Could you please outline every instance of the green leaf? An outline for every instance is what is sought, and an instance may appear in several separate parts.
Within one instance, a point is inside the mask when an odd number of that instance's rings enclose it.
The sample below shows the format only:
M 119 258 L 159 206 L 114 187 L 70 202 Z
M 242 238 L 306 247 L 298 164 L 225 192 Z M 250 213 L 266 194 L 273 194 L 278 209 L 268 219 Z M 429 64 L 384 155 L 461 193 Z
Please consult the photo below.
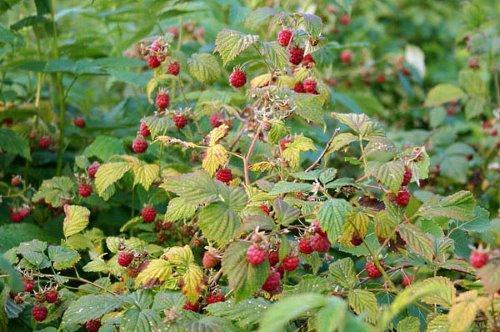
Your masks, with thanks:
M 238 331 L 230 321 L 219 317 L 201 316 L 202 318 L 185 325 L 185 331 L 197 331 L 216 332 L 223 331 L 234 332 Z
M 30 153 L 30 149 L 28 140 L 20 136 L 15 132 L 9 129 L 5 128 L 0 128 L 0 152 L 5 152 L 11 154 L 18 155 L 26 159 L 30 160 L 31 158 Z
M 166 212 L 165 219 L 171 221 L 176 221 L 184 219 L 189 219 L 195 214 L 197 206 L 193 204 L 187 203 L 183 198 L 179 197 L 175 197 L 169 201 L 168 207 Z
M 295 114 L 296 113 L 307 121 L 317 124 L 324 124 L 323 113 L 323 101 L 320 96 L 311 94 L 292 94 L 291 97 L 292 107 L 294 107 Z
M 367 144 L 364 149 L 364 156 L 369 160 L 373 160 L 381 162 L 387 162 L 393 158 L 397 154 L 398 150 L 394 144 L 389 138 L 385 137 L 380 137 L 376 136 L 371 138 Z
M 274 41 L 272 42 L 261 42 L 260 44 L 261 48 L 261 52 L 266 59 L 268 59 L 274 69 L 282 69 L 287 67 L 289 62 L 288 59 L 288 55 L 285 48 L 278 44 L 278 43 Z
M 306 13 L 299 13 L 301 14 L 296 14 L 301 17 L 301 21 L 300 21 L 303 25 L 306 31 L 307 32 L 313 37 L 319 37 L 322 31 L 322 21 L 320 17 L 312 14 Z
M 96 157 L 103 161 L 107 161 L 114 155 L 118 155 L 125 154 L 125 152 L 122 141 L 117 138 L 109 136 L 97 136 L 95 140 L 88 146 L 84 149 L 83 155 L 89 157 Z
M 39 188 L 38 192 L 33 196 L 33 201 L 38 201 L 43 200 L 47 203 L 56 208 L 61 207 L 64 201 L 68 201 L 72 198 L 72 193 L 75 189 L 75 183 L 68 177 L 65 176 L 61 177 L 55 177 L 51 179 L 44 180 Z
M 467 101 L 465 105 L 465 111 L 466 119 L 469 120 L 478 116 L 484 113 L 485 109 L 485 100 L 473 97 L 468 100 Z
M 397 328 L 397 332 L 420 332 L 420 322 L 418 318 L 413 316 L 410 316 L 405 318 L 398 322 Z
M 151 309 L 139 309 L 134 307 L 127 310 L 122 317 L 120 323 L 121 328 L 125 331 L 148 332 L 158 331 L 164 325 L 161 318 L 157 312 Z
M 465 156 L 455 155 L 451 155 L 453 156 L 448 156 L 444 158 L 440 165 L 440 175 L 450 178 L 459 183 L 465 184 L 467 181 L 468 161 Z
M 246 299 L 236 303 L 232 299 L 224 302 L 221 302 L 208 305 L 205 309 L 211 315 L 232 320 L 240 327 L 249 329 L 255 326 L 260 320 L 262 316 L 271 305 L 269 301 L 260 297 L 258 298 Z
M 451 218 L 460 221 L 468 221 L 474 218 L 474 210 L 476 203 L 472 194 L 468 191 L 460 191 L 455 194 L 438 199 L 433 199 L 426 202 L 418 209 L 418 214 L 424 218 L 443 217 Z
M 333 113 L 332 116 L 340 122 L 346 125 L 352 129 L 355 133 L 363 137 L 372 136 L 380 136 L 384 134 L 381 129 L 377 123 L 371 120 L 368 116 L 364 114 L 348 113 Z
M 29 223 L 20 223 L 18 224 L 10 223 L 8 224 L 0 225 L 0 252 L 4 252 L 12 248 L 17 246 L 22 243 L 35 239 L 43 241 L 55 240 L 52 237 L 39 227 L 37 225 Z
M 182 293 L 178 292 L 168 291 L 161 291 L 155 294 L 153 305 L 151 309 L 158 310 L 163 310 L 173 308 L 182 308 L 186 301 L 186 297 Z
M 336 243 L 342 233 L 343 226 L 347 215 L 352 209 L 351 205 L 347 201 L 343 199 L 331 199 L 322 204 L 317 216 L 320 222 L 321 227 L 325 230 L 327 234 L 329 239 L 332 243 Z
M 220 202 L 215 202 L 203 208 L 200 213 L 199 218 L 199 226 L 203 233 L 203 234 L 208 240 L 217 242 L 218 244 L 223 245 L 230 241 L 234 236 L 236 231 L 240 226 L 241 220 L 238 214 L 224 203 Z
M 141 121 L 143 121 L 147 125 L 149 130 L 150 130 L 152 138 L 156 138 L 157 136 L 164 135 L 169 128 L 173 125 L 173 122 L 170 117 L 166 116 L 154 115 L 153 116 L 149 116 L 142 119 Z
M 347 289 L 353 289 L 356 285 L 358 283 L 358 279 L 352 259 L 348 258 L 344 258 L 336 261 L 329 266 L 329 272 L 331 277 L 335 284 Z
M 435 107 L 440 106 L 445 103 L 453 101 L 457 101 L 467 96 L 465 94 L 459 87 L 451 84 L 439 84 L 431 89 L 427 95 L 425 102 L 425 107 Z
M 444 314 L 437 314 L 439 315 L 434 315 L 429 321 L 429 322 L 427 326 L 426 332 L 450 332 L 449 328 L 450 324 L 448 320 L 448 316 Z
M 90 320 L 100 318 L 105 314 L 113 311 L 119 308 L 123 305 L 123 298 L 119 296 L 104 294 L 102 295 L 85 295 L 70 304 L 68 308 L 64 313 L 62 320 L 62 326 L 68 326 L 82 324 Z
M 298 168 L 300 161 L 300 153 L 305 151 L 316 150 L 313 141 L 309 138 L 308 138 L 301 135 L 294 137 L 293 141 L 287 145 L 286 149 L 283 150 L 282 155 L 285 160 L 289 163 L 291 168 L 294 169 Z
M 328 148 L 327 153 L 331 153 L 342 149 L 347 146 L 351 143 L 357 141 L 358 141 L 358 137 L 354 135 L 351 133 L 340 133 L 335 137 L 331 143 Z
M 188 60 L 188 68 L 189 72 L 194 78 L 203 83 L 210 83 L 216 80 L 221 74 L 221 69 L 217 61 L 216 57 L 210 54 L 206 53 L 199 54 L 195 52 Z
M 482 80 L 481 75 L 479 72 L 472 70 L 462 70 L 459 74 L 459 81 L 460 85 L 464 88 L 468 95 L 474 99 L 482 101 L 486 99 L 488 95 L 488 91 L 487 86 L 483 79 Z
M 308 192 L 312 189 L 312 185 L 307 183 L 292 182 L 281 181 L 277 183 L 276 183 L 269 193 L 272 195 L 278 195 L 287 193 L 304 192 Z
M 289 321 L 294 319 L 311 310 L 324 306 L 327 302 L 327 298 L 323 295 L 311 293 L 306 293 L 304 294 L 294 295 L 283 298 L 278 302 L 275 303 L 265 312 L 259 327 L 259 332 L 269 332 L 282 331 L 285 326 Z
M 7 259 L 2 256 L 4 255 L 0 255 L 0 271 L 4 274 L 8 275 L 7 282 L 9 286 L 13 291 L 17 292 L 21 292 L 23 289 L 23 283 L 21 278 L 21 274 L 15 269 Z
M 404 174 L 405 168 L 403 161 L 399 160 L 395 160 L 388 162 L 372 161 L 368 162 L 367 169 L 366 171 L 369 176 L 373 176 L 375 178 L 392 191 L 396 192 L 400 189 Z
M 229 287 L 235 291 L 235 299 L 238 301 L 246 298 L 250 296 L 256 291 L 260 290 L 267 278 L 269 269 L 269 263 L 267 259 L 261 264 L 257 266 L 252 265 L 246 261 L 246 252 L 250 246 L 250 242 L 238 241 L 229 245 L 222 258 L 222 270 L 227 277 L 229 282 Z
M 215 181 L 204 171 L 197 171 L 195 172 L 166 178 L 164 182 L 160 187 L 167 191 L 171 191 L 181 197 L 187 202 L 191 204 L 202 204 L 212 202 L 218 200 L 219 190 Z
M 469 221 L 463 223 L 459 225 L 459 228 L 468 231 L 472 231 L 476 232 L 481 233 L 485 232 L 491 229 L 491 224 L 489 219 L 489 215 L 490 215 L 489 211 L 477 205 L 474 210 L 474 218 Z
M 53 267 L 57 270 L 63 270 L 68 269 L 74 267 L 76 263 L 80 260 L 80 256 L 78 252 L 65 246 L 48 246 L 48 255 L 50 259 L 51 259 L 53 263 Z
M 236 57 L 249 47 L 254 44 L 259 40 L 259 36 L 255 35 L 245 34 L 234 30 L 226 29 L 222 29 L 217 35 L 215 42 L 215 47 L 214 52 L 218 52 L 223 60 L 223 64 L 225 65 Z
M 348 296 L 348 302 L 350 307 L 359 315 L 366 314 L 365 320 L 371 323 L 376 323 L 379 317 L 379 311 L 376 297 L 372 292 L 365 290 L 360 289 L 357 289 L 349 291 Z
M 321 332 L 342 331 L 344 327 L 347 311 L 347 307 L 346 303 L 339 298 L 335 297 L 331 297 L 327 305 L 320 309 L 316 315 L 314 320 L 314 324 L 317 332 Z
M 102 164 L 96 174 L 95 179 L 95 184 L 97 192 L 100 196 L 104 198 L 105 193 L 112 185 L 123 177 L 125 173 L 131 169 L 131 164 L 127 162 L 113 162 L 111 163 Z
M 277 222 L 284 226 L 286 226 L 292 223 L 298 219 L 300 215 L 300 210 L 297 209 L 291 206 L 283 200 L 278 198 L 273 204 L 274 216 Z
M 433 242 L 431 238 L 428 234 L 423 233 L 418 227 L 412 224 L 407 223 L 399 225 L 398 230 L 399 234 L 409 248 L 416 253 L 428 259 L 432 261 L 434 253 Z
M 63 223 L 63 231 L 65 238 L 78 233 L 85 229 L 89 222 L 90 211 L 86 208 L 81 206 L 73 205 L 65 205 L 64 210 L 66 216 Z

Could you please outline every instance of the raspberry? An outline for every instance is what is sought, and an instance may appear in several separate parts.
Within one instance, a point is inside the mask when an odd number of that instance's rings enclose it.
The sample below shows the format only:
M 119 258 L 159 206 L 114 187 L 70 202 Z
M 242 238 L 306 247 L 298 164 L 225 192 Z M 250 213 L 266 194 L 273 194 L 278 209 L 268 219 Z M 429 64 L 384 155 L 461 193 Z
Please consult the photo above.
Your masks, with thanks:
M 28 292 L 29 293 L 33 291 L 35 286 L 35 281 L 33 279 L 29 278 L 23 278 L 23 284 L 24 292 Z
M 314 64 L 315 66 L 315 61 L 312 55 L 313 54 L 305 54 L 302 61 L 302 65 L 308 68 L 311 68 Z
M 32 309 L 32 315 L 35 320 L 39 322 L 41 322 L 45 320 L 47 316 L 48 312 L 47 308 L 45 306 L 41 305 L 35 305 Z
M 404 173 L 403 176 L 403 180 L 401 186 L 407 186 L 410 182 L 412 178 L 412 172 L 410 168 L 406 168 Z
M 283 260 L 282 265 L 284 270 L 288 271 L 292 271 L 296 269 L 298 266 L 300 261 L 298 257 L 296 256 L 286 256 Z
M 303 59 L 304 53 L 304 49 L 303 49 L 299 47 L 295 46 L 296 47 L 292 47 L 289 51 L 289 62 L 295 65 L 296 65 L 300 64 Z
M 198 312 L 199 310 L 199 305 L 198 303 L 194 303 L 186 302 L 183 307 L 183 309 L 195 312 Z
M 225 298 L 224 294 L 220 293 L 214 293 L 209 295 L 208 295 L 206 299 L 207 304 L 210 304 L 220 302 L 224 302 L 225 300 Z
M 87 167 L 87 172 L 88 176 L 92 179 L 94 179 L 97 172 L 100 166 L 100 163 L 96 161 L 95 161 Z
M 86 183 L 80 183 L 78 187 L 78 192 L 81 197 L 86 197 L 90 196 L 93 190 L 91 185 Z
M 311 247 L 312 247 L 314 251 L 316 251 L 320 253 L 328 252 L 328 249 L 329 251 L 331 245 L 330 242 L 327 237 L 320 234 L 315 234 L 311 239 Z
M 157 95 L 155 100 L 155 104 L 157 108 L 161 110 L 165 109 L 169 106 L 170 100 L 169 94 L 165 91 L 160 91 Z
M 342 25 L 346 26 L 350 24 L 351 20 L 350 16 L 346 13 L 347 14 L 343 14 L 339 19 L 339 23 Z
M 140 153 L 144 153 L 147 150 L 148 146 L 148 142 L 141 136 L 139 136 L 135 138 L 132 144 L 132 148 L 134 152 L 140 154 Z
M 252 244 L 248 249 L 246 255 L 246 259 L 250 264 L 255 266 L 263 263 L 267 257 L 267 252 L 255 244 Z
M 174 26 L 170 27 L 166 30 L 171 34 L 172 34 L 174 38 L 178 38 L 179 34 L 179 30 L 177 26 Z
M 270 214 L 270 207 L 266 204 L 261 204 L 260 206 L 260 210 L 264 213 L 268 215 Z
M 173 121 L 175 125 L 178 129 L 182 129 L 183 128 L 187 125 L 188 121 L 187 117 L 183 114 L 182 114 L 177 113 L 173 115 Z
M 299 251 L 304 254 L 311 254 L 314 250 L 311 245 L 310 239 L 308 238 L 303 237 L 299 239 L 298 246 Z
M 406 190 L 400 190 L 396 195 L 395 200 L 397 204 L 398 205 L 403 207 L 407 206 L 410 200 L 410 193 Z
M 340 55 L 340 59 L 342 63 L 346 64 L 350 64 L 352 60 L 352 55 L 353 57 L 352 51 L 348 50 L 343 50 Z
M 141 134 L 143 137 L 147 137 L 151 135 L 151 133 L 146 123 L 142 121 L 141 121 L 139 129 L 140 136 Z
M 316 87 L 317 89 L 317 82 L 313 79 L 307 79 L 303 81 L 303 85 L 305 92 L 313 94 L 317 94 Z
M 405 287 L 409 286 L 413 281 L 413 278 L 412 277 L 408 275 L 404 275 L 402 281 L 402 285 Z
M 175 61 L 170 63 L 169 64 L 167 68 L 167 73 L 172 75 L 177 76 L 180 72 L 180 66 L 179 62 Z
M 363 240 L 358 234 L 354 234 L 351 239 L 351 244 L 353 244 L 355 246 L 360 246 L 358 245 L 362 244 Z
M 86 124 L 84 118 L 80 117 L 78 117 L 74 119 L 73 122 L 74 125 L 80 128 L 84 128 Z
M 51 137 L 47 135 L 41 136 L 38 142 L 38 145 L 41 150 L 47 150 L 50 146 L 52 142 Z
M 402 74 L 405 76 L 411 76 L 411 72 L 409 68 L 405 67 L 403 67 L 402 70 Z
M 11 182 L 11 186 L 16 187 L 20 185 L 21 185 L 22 181 L 22 179 L 20 175 L 15 175 L 17 176 L 12 177 Z
M 141 216 L 144 222 L 149 223 L 153 222 L 156 218 L 157 213 L 154 207 L 150 205 L 147 205 L 143 207 L 141 211 Z
M 117 260 L 119 265 L 124 267 L 128 267 L 130 265 L 134 258 L 134 254 L 132 252 L 126 251 L 119 251 L 118 253 Z
M 370 278 L 377 278 L 381 276 L 381 272 L 378 269 L 373 262 L 369 261 L 365 263 L 365 268 Z
M 277 40 L 279 45 L 283 46 L 284 47 L 288 46 L 292 38 L 293 34 L 293 33 L 291 30 L 287 29 L 282 29 L 278 34 Z
M 285 137 L 279 141 L 280 148 L 283 150 L 285 150 L 287 148 L 289 144 L 293 142 L 293 139 L 290 137 Z
M 239 88 L 245 85 L 246 81 L 246 76 L 245 72 L 238 68 L 234 68 L 232 72 L 229 77 L 229 81 L 232 87 Z
M 210 251 L 206 251 L 203 256 L 202 261 L 203 267 L 209 269 L 215 267 L 218 263 L 219 261 L 217 257 L 211 252 Z
M 11 211 L 9 217 L 12 222 L 17 223 L 21 222 L 23 219 L 22 215 L 17 210 L 13 211 L 15 210 Z
M 90 320 L 85 323 L 85 328 L 87 332 L 98 332 L 100 327 L 101 327 L 101 321 L 97 319 L 93 319 L 95 320 Z
M 161 64 L 161 62 L 159 58 L 155 55 L 150 55 L 147 59 L 148 66 L 152 69 L 159 67 Z
M 470 262 L 471 266 L 477 269 L 481 268 L 482 267 L 488 263 L 489 259 L 489 255 L 487 252 L 476 250 L 475 250 L 471 253 L 470 258 Z
M 478 58 L 473 57 L 468 60 L 468 64 L 469 68 L 474 69 L 479 69 L 480 67 L 479 61 Z
M 271 271 L 268 277 L 262 287 L 262 289 L 266 291 L 271 293 L 276 291 L 280 289 L 281 283 L 281 276 L 279 272 L 275 271 Z
M 55 303 L 58 301 L 59 295 L 57 290 L 53 289 L 49 290 L 45 293 L 45 300 L 49 303 Z
M 224 183 L 228 184 L 233 178 L 231 169 L 227 168 L 222 168 L 217 171 L 215 176 L 217 180 L 218 180 Z
M 293 89 L 296 93 L 305 93 L 306 91 L 304 86 L 303 83 L 299 82 L 297 83 L 296 83 Z
M 376 79 L 375 79 L 377 83 L 381 84 L 385 83 L 386 79 L 385 75 L 384 74 L 381 74 L 377 75 Z
M 314 220 L 311 225 L 313 229 L 316 234 L 320 234 L 322 236 L 327 236 L 326 232 L 323 231 L 320 224 L 318 220 Z
M 223 114 L 221 113 L 213 113 L 210 118 L 210 123 L 213 129 L 214 128 L 218 127 L 223 124 L 224 124 L 225 118 Z
M 278 251 L 274 250 L 273 250 L 269 252 L 268 259 L 271 266 L 275 266 L 278 262 L 279 264 L 279 255 Z

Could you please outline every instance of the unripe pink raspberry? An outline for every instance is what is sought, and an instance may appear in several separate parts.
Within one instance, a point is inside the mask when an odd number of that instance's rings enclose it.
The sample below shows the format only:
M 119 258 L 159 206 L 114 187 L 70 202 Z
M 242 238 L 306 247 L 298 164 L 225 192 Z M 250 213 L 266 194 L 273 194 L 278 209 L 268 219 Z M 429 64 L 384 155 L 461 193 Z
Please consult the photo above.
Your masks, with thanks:
M 246 259 L 250 264 L 255 266 L 263 263 L 267 257 L 267 252 L 259 246 L 256 244 L 252 244 L 248 249 L 246 255 Z
M 287 29 L 282 29 L 278 34 L 277 40 L 280 45 L 284 47 L 288 46 L 292 38 L 293 34 L 293 33 L 291 30 Z

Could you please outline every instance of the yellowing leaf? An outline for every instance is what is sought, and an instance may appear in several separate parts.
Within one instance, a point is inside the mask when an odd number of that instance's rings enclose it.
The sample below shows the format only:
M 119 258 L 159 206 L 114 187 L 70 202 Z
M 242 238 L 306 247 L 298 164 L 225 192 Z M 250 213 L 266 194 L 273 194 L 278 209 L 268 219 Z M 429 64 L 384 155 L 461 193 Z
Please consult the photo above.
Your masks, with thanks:
M 122 178 L 125 173 L 130 170 L 131 166 L 129 162 L 114 162 L 112 163 L 107 163 L 100 166 L 96 174 L 95 183 L 97 192 L 101 197 L 105 191 L 112 185 L 117 181 Z
M 214 144 L 216 145 L 211 146 L 207 149 L 206 154 L 204 158 L 202 163 L 202 167 L 211 175 L 215 173 L 219 167 L 225 165 L 228 161 L 228 155 L 227 151 L 223 146 L 219 144 Z
M 256 77 L 251 80 L 250 84 L 251 88 L 259 88 L 264 87 L 270 84 L 272 79 L 272 74 L 266 73 L 268 74 L 263 74 Z
M 132 168 L 134 175 L 134 187 L 136 184 L 140 184 L 144 187 L 147 191 L 151 185 L 158 177 L 160 169 L 158 165 L 154 164 L 144 164 L 139 166 L 139 165 Z
M 462 294 L 456 299 L 457 303 L 453 304 L 448 314 L 448 319 L 450 331 L 459 332 L 468 331 L 469 327 L 473 322 L 475 318 L 478 308 L 476 304 L 477 295 L 477 291 L 470 291 Z
M 300 152 L 312 150 L 316 150 L 313 141 L 309 138 L 302 136 L 296 136 L 292 142 L 283 150 L 282 154 L 283 158 L 287 161 L 292 169 L 299 167 L 300 156 Z
M 155 259 L 150 261 L 146 268 L 142 271 L 139 274 L 136 278 L 135 282 L 136 286 L 146 285 L 152 283 L 162 283 L 170 276 L 172 272 L 172 268 L 169 262 L 163 259 Z
M 342 235 L 339 241 L 342 244 L 349 247 L 353 246 L 351 240 L 354 234 L 356 234 L 363 239 L 367 233 L 370 220 L 367 214 L 360 212 L 352 212 L 347 215 L 346 220 L 343 227 Z
M 229 128 L 228 129 L 228 125 L 224 124 L 223 124 L 218 127 L 215 128 L 210 132 L 209 137 L 210 137 L 209 146 L 213 146 L 217 144 L 218 141 L 224 137 L 227 133 Z
M 64 208 L 65 216 L 66 216 L 63 222 L 63 231 L 65 238 L 78 233 L 85 229 L 89 222 L 90 211 L 86 208 L 81 206 L 73 205 L 66 205 Z
M 172 264 L 175 265 L 182 265 L 187 266 L 192 263 L 194 262 L 194 257 L 190 247 L 187 245 L 180 247 L 179 246 L 170 248 L 164 253 L 163 257 Z
M 194 263 L 190 263 L 182 277 L 182 293 L 187 297 L 189 301 L 194 302 L 200 297 L 201 293 L 205 287 L 203 279 L 203 271 L 199 266 Z
M 250 170 L 254 172 L 263 172 L 272 170 L 275 166 L 273 163 L 265 161 L 261 162 L 255 163 L 250 166 Z
M 238 31 L 227 29 L 222 29 L 217 35 L 215 42 L 215 48 L 214 52 L 218 52 L 223 60 L 224 66 L 233 59 L 246 49 L 259 40 L 259 36 L 255 35 L 245 34 Z

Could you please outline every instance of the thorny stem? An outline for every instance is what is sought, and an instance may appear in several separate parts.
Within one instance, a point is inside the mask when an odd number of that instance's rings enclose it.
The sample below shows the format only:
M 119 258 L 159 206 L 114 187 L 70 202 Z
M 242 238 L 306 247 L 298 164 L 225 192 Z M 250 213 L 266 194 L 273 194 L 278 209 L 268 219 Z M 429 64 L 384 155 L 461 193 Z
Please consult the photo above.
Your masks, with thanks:
M 260 124 L 254 134 L 254 136 L 251 143 L 246 155 L 245 156 L 243 160 L 244 167 L 244 171 L 245 185 L 249 186 L 250 184 L 249 169 L 249 160 L 253 151 L 261 131 L 261 127 Z
M 306 172 L 307 172 L 313 169 L 318 165 L 319 165 L 322 159 L 323 159 L 327 152 L 335 137 L 336 137 L 340 130 L 340 128 L 336 128 L 333 133 L 331 137 L 327 143 L 325 147 L 321 153 L 318 157 L 306 170 Z

